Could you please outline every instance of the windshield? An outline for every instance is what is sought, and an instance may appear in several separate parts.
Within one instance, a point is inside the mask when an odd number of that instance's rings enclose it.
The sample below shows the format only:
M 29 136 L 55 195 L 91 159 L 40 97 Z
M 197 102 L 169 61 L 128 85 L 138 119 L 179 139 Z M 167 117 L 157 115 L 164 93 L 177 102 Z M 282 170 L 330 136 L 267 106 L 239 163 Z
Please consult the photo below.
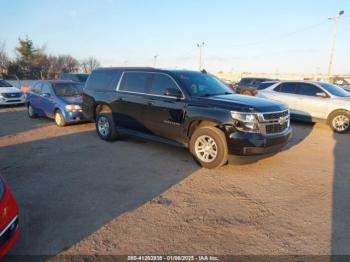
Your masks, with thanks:
M 176 75 L 185 86 L 188 91 L 194 96 L 209 96 L 229 94 L 235 93 L 230 89 L 218 79 L 208 74 L 199 72 L 182 72 L 180 73 L 176 73 Z
M 82 82 L 85 83 L 86 82 L 89 75 L 87 74 L 78 74 L 77 77 L 81 83 Z
M 54 91 L 57 96 L 62 96 L 66 97 L 73 96 L 80 96 L 82 93 L 83 89 L 81 84 L 73 83 L 57 83 L 59 84 L 54 84 L 53 87 Z
M 3 87 L 12 87 L 12 85 L 8 83 L 8 82 L 4 80 L 0 80 L 0 88 Z
M 350 97 L 350 93 L 345 91 L 345 90 L 340 87 L 337 86 L 332 84 L 326 83 L 317 83 L 323 88 L 330 93 L 335 96 L 342 97 Z

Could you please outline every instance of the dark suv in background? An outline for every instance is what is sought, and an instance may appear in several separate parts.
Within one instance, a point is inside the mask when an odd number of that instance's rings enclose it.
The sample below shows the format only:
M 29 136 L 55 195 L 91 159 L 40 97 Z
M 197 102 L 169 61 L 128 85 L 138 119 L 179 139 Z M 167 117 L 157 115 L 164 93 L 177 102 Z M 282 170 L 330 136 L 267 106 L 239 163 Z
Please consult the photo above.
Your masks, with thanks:
M 280 150 L 288 141 L 291 135 L 290 119 L 288 107 L 284 103 L 235 94 L 219 80 L 204 72 L 177 70 L 163 70 L 148 68 L 101 68 L 92 72 L 85 86 L 83 97 L 83 111 L 86 118 L 96 122 L 96 130 L 101 139 L 110 141 L 118 138 L 121 132 L 154 140 L 188 147 L 196 160 L 205 168 L 214 168 L 224 165 L 228 160 L 228 154 L 250 155 L 266 153 Z
M 83 84 L 87 81 L 89 74 L 77 73 L 64 73 L 60 75 L 59 80 L 68 80 L 83 83 Z
M 254 96 L 256 95 L 256 91 L 259 85 L 264 82 L 269 81 L 273 81 L 273 79 L 265 78 L 242 78 L 239 82 L 234 85 L 234 87 L 233 87 L 236 92 L 236 93 L 246 95 Z

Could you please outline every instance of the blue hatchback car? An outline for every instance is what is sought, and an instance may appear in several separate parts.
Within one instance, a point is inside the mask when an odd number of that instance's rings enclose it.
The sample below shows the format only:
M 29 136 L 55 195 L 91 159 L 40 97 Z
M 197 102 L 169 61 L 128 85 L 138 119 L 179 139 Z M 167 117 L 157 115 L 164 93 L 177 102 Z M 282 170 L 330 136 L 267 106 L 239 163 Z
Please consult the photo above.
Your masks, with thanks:
M 57 126 L 63 127 L 68 124 L 84 121 L 84 116 L 82 110 L 82 97 L 83 85 L 77 82 L 58 80 L 49 80 L 45 81 L 39 81 L 33 85 L 31 89 L 27 94 L 26 104 L 28 109 L 28 114 L 30 118 L 43 117 L 47 117 L 55 120 Z

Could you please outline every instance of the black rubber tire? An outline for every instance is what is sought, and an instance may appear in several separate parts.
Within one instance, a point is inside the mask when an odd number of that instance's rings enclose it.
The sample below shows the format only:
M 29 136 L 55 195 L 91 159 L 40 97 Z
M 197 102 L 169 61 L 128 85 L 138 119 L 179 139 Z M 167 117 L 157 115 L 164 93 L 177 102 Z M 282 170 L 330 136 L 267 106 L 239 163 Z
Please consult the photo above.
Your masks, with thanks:
M 32 108 L 31 104 L 28 104 L 27 107 L 28 116 L 33 119 L 38 117 L 37 116 L 37 115 L 34 111 L 33 106 Z M 30 111 L 31 112 L 33 113 L 31 115 Z M 30 110 L 31 107 L 31 111 Z
M 63 127 L 67 125 L 67 124 L 65 120 L 63 115 L 60 110 L 56 110 L 55 113 L 55 119 L 54 117 L 55 122 L 58 127 Z M 59 123 L 56 121 L 56 114 L 59 114 L 61 118 L 62 121 Z
M 210 169 L 216 168 L 220 167 L 224 165 L 228 162 L 228 151 L 226 138 L 224 132 L 219 129 L 215 127 L 209 126 L 203 126 L 205 127 L 200 127 L 194 131 L 193 136 L 192 134 L 189 147 L 194 158 L 202 167 Z M 203 136 L 201 135 L 205 135 L 211 137 L 215 142 L 217 146 L 217 150 L 218 152 L 216 157 L 213 161 L 208 163 L 206 162 L 201 161 L 197 156 L 195 150 L 195 143 L 198 137 Z
M 333 125 L 333 119 L 338 116 L 340 115 L 344 115 L 345 116 L 350 120 L 350 112 L 349 112 L 345 110 L 339 110 L 333 113 L 329 116 L 329 120 L 328 121 L 331 128 L 332 128 L 334 132 L 343 134 L 349 132 L 350 130 L 350 126 L 348 126 L 348 128 L 343 131 L 338 131 Z
M 115 124 L 114 120 L 111 114 L 112 113 L 101 113 L 97 115 L 96 120 L 96 131 L 100 138 L 106 141 L 113 141 L 117 139 L 118 139 L 119 135 L 118 134 L 117 128 Z M 109 124 L 108 132 L 106 135 L 101 133 L 98 127 L 99 122 L 101 118 L 105 118 L 106 122 L 107 120 Z

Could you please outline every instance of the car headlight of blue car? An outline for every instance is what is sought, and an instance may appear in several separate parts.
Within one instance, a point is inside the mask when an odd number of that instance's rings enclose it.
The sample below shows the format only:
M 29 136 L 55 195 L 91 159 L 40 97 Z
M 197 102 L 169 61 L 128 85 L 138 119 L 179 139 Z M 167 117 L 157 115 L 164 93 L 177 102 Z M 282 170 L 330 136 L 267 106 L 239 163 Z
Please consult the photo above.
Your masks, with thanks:
M 82 112 L 82 109 L 80 105 L 66 105 L 65 108 L 66 111 L 69 112 Z

